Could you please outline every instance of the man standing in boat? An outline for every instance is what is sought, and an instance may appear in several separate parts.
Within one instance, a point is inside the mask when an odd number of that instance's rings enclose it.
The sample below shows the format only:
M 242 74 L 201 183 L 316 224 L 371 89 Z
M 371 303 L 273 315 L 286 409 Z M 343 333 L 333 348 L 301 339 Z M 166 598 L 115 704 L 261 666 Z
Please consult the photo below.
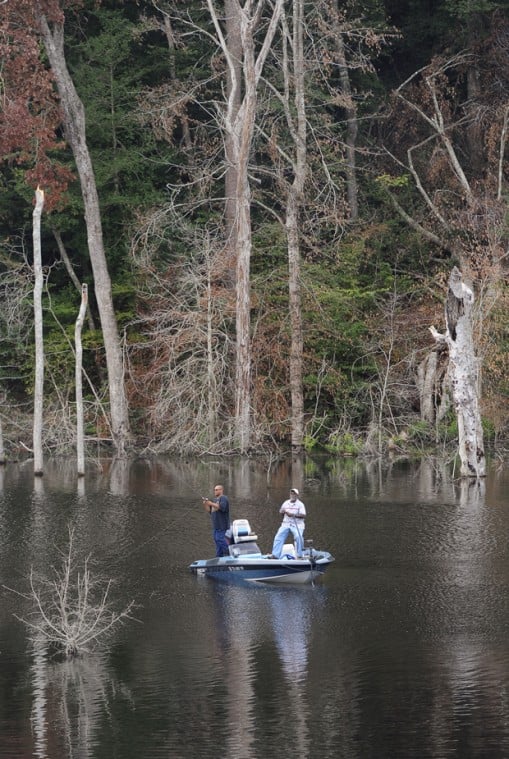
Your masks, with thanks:
M 219 557 L 229 555 L 229 550 L 225 535 L 230 526 L 229 500 L 224 493 L 224 489 L 222 485 L 216 485 L 214 488 L 214 500 L 210 500 L 206 498 L 202 498 L 204 509 L 210 513 L 211 517 L 213 536 L 216 547 L 216 556 Z
M 305 521 L 306 511 L 304 503 L 299 498 L 299 490 L 293 487 L 290 491 L 290 498 L 283 503 L 280 508 L 280 513 L 284 515 L 282 522 L 274 538 L 271 558 L 281 559 L 283 547 L 289 532 L 293 534 L 297 556 L 302 558 L 304 546 L 303 535 L 305 527 Z

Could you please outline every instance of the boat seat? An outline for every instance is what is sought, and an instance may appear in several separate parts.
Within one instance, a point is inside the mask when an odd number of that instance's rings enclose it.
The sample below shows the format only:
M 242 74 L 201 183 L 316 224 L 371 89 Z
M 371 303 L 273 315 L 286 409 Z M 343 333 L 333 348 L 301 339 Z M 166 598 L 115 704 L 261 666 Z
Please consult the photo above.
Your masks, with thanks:
M 257 540 L 258 536 L 253 533 L 247 519 L 235 519 L 232 524 L 232 529 L 233 539 L 234 543 L 248 542 L 252 542 Z
M 283 546 L 282 552 L 282 556 L 291 556 L 292 558 L 296 558 L 296 552 L 295 547 L 293 543 L 285 543 Z

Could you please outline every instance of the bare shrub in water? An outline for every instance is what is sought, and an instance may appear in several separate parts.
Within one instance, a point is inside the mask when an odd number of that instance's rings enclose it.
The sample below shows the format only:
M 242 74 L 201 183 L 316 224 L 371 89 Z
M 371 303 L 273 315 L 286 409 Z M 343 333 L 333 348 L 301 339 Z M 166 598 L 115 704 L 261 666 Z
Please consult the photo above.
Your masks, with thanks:
M 90 555 L 80 562 L 77 560 L 74 542 L 74 531 L 69 528 L 69 543 L 66 551 L 62 553 L 62 562 L 59 568 L 52 567 L 52 577 L 36 577 L 32 569 L 30 576 L 30 594 L 23 594 L 10 590 L 31 601 L 34 606 L 28 617 L 15 616 L 27 626 L 35 636 L 46 641 L 48 646 L 61 652 L 68 658 L 82 654 L 100 639 L 104 639 L 116 628 L 127 620 L 132 618 L 133 600 L 121 611 L 115 611 L 109 597 L 113 580 L 92 574 L 90 567 Z

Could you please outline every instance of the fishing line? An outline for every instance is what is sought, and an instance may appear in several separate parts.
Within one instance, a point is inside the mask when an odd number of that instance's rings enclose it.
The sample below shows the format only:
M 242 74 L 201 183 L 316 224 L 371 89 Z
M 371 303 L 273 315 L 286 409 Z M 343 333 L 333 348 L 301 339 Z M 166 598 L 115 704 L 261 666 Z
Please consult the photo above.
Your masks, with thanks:
M 139 544 L 134 547 L 128 552 L 119 557 L 118 550 L 111 554 L 111 558 L 106 554 L 101 561 L 107 561 L 109 566 L 115 566 L 129 558 L 138 551 L 145 547 L 152 542 L 161 537 L 171 530 L 175 529 L 175 524 L 171 523 L 161 530 L 147 538 Z M 191 506 L 182 512 L 179 512 L 181 516 L 184 520 L 187 520 L 188 515 L 194 512 L 196 507 Z M 186 538 L 186 544 L 189 545 L 190 541 Z M 102 521 L 105 521 L 104 516 Z

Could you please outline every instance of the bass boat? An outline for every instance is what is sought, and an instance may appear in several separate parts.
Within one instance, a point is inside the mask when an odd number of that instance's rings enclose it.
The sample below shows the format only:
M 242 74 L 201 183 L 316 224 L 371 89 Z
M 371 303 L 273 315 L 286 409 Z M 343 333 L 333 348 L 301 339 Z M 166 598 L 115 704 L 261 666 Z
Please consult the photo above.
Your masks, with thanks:
M 308 541 L 302 557 L 297 557 L 294 545 L 289 543 L 284 545 L 282 558 L 274 558 L 269 554 L 263 554 L 256 543 L 257 535 L 252 532 L 248 520 L 244 519 L 233 520 L 231 531 L 232 542 L 229 546 L 229 555 L 217 558 L 198 560 L 189 565 L 189 570 L 198 575 L 203 575 L 222 581 L 246 583 L 303 584 L 312 582 L 321 577 L 330 564 L 335 560 L 329 552 L 316 550 L 310 545 L 312 541 Z

